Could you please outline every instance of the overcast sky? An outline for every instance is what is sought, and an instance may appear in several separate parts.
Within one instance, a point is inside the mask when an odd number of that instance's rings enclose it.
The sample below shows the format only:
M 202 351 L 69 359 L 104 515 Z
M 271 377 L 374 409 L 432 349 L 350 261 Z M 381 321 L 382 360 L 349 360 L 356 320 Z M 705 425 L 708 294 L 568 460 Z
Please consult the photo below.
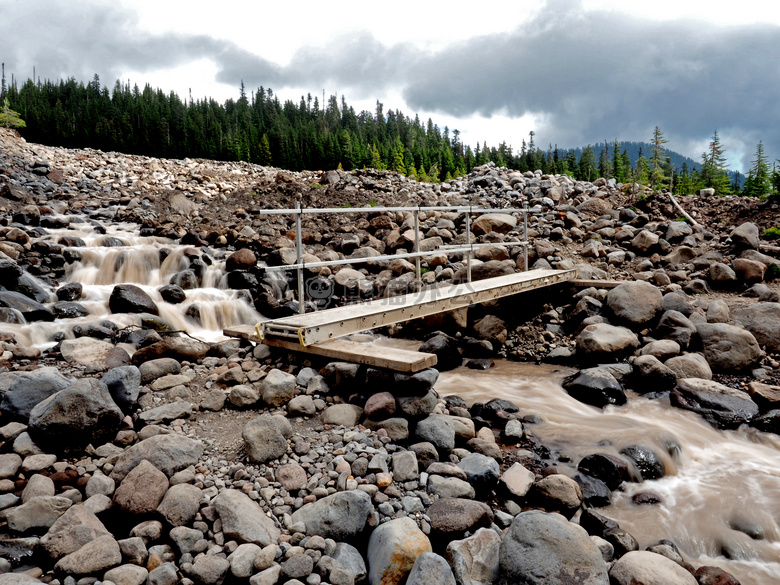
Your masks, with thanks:
M 248 90 L 270 86 L 281 99 L 299 100 L 306 93 L 344 96 L 357 110 L 373 110 L 378 99 L 386 109 L 397 109 L 460 131 L 465 143 L 497 145 L 502 139 L 517 149 L 534 129 L 538 146 L 573 147 L 610 140 L 649 140 L 657 124 L 669 141 L 668 147 L 699 161 L 716 128 L 733 169 L 747 171 L 760 139 L 771 159 L 780 158 L 780 2 L 750 1 L 651 0 L 640 4 L 626 0 L 496 0 L 463 4 L 402 0 L 378 4 L 354 0 L 335 2 L 300 0 L 291 3 L 199 0 L 0 0 L 0 58 L 6 65 L 6 76 L 24 80 L 36 73 L 40 79 L 74 78 L 87 82 L 97 73 L 110 89 L 117 79 L 196 97 L 237 98 L 242 79 Z

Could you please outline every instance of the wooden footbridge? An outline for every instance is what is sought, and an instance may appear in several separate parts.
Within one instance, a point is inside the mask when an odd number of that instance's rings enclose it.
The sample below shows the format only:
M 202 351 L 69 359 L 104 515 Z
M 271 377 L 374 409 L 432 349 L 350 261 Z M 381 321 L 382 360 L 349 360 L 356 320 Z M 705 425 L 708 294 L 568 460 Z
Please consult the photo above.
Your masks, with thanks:
M 576 270 L 527 270 L 527 209 L 490 209 L 442 207 L 421 208 L 358 208 L 315 210 L 265 210 L 268 214 L 289 213 L 297 214 L 297 240 L 298 262 L 294 265 L 271 268 L 278 270 L 297 270 L 300 314 L 262 321 L 254 325 L 242 325 L 225 329 L 223 334 L 294 351 L 314 354 L 329 358 L 366 364 L 412 373 L 436 364 L 436 355 L 347 340 L 343 338 L 349 335 L 457 309 L 536 289 L 552 286 L 575 278 Z M 304 268 L 336 264 L 355 264 L 372 260 L 411 257 L 416 259 L 418 280 L 420 275 L 420 258 L 443 252 L 462 252 L 466 254 L 467 282 L 460 284 L 444 284 L 397 296 L 305 313 L 303 273 Z M 399 210 L 415 212 L 415 252 L 369 258 L 357 258 L 305 264 L 302 260 L 301 215 L 312 212 L 349 213 L 370 213 Z M 519 212 L 525 215 L 525 237 L 522 241 L 502 242 L 497 245 L 519 245 L 524 247 L 527 271 L 471 282 L 471 258 L 474 248 L 485 244 L 471 243 L 470 217 L 472 213 Z M 468 242 L 463 245 L 422 252 L 419 248 L 420 236 L 417 212 L 433 210 L 466 212 Z

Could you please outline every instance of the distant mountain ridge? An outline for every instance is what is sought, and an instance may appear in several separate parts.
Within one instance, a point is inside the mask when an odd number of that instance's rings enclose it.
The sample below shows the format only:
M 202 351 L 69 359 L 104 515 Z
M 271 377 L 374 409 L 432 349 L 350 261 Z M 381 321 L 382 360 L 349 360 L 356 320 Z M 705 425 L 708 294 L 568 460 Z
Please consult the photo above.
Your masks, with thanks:
M 634 166 L 639 156 L 640 149 L 645 158 L 649 159 L 651 155 L 652 144 L 647 142 L 637 141 L 618 141 L 621 154 L 624 149 L 630 158 L 632 166 Z M 670 149 L 665 149 L 665 155 L 669 156 L 673 167 L 679 171 L 682 167 L 683 163 L 687 164 L 689 171 L 700 168 L 700 163 L 689 157 L 680 154 Z M 586 146 L 567 149 L 559 149 L 560 156 L 564 156 L 570 152 L 575 153 L 579 161 L 579 159 Z M 597 161 L 599 159 L 599 155 L 605 146 L 604 142 L 599 143 L 591 143 Z M 614 138 L 608 145 L 608 151 L 611 160 L 613 154 Z

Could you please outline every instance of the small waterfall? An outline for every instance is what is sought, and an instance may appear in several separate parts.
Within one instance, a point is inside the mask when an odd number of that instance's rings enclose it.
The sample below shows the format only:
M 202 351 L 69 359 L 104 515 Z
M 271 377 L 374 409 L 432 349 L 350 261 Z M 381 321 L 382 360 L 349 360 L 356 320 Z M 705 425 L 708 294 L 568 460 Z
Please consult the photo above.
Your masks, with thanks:
M 204 251 L 190 245 L 182 246 L 163 238 L 138 236 L 138 226 L 130 224 L 114 224 L 104 228 L 98 224 L 71 221 L 68 228 L 50 230 L 45 239 L 63 244 L 67 254 L 77 259 L 66 267 L 65 279 L 59 284 L 77 282 L 83 286 L 82 298 L 76 300 L 90 312 L 88 316 L 51 322 L 7 324 L 2 328 L 13 332 L 22 343 L 43 348 L 53 345 L 58 338 L 73 337 L 73 327 L 98 324 L 102 320 L 114 322 L 119 328 L 140 324 L 140 316 L 111 314 L 108 301 L 115 284 L 134 284 L 144 290 L 158 306 L 161 318 L 174 327 L 206 341 L 221 340 L 223 328 L 239 324 L 253 324 L 263 318 L 246 299 L 245 292 L 227 289 L 224 259 L 207 257 Z M 163 301 L 159 288 L 176 280 L 185 291 L 186 301 L 175 305 Z M 55 301 L 54 291 L 42 283 L 41 285 Z

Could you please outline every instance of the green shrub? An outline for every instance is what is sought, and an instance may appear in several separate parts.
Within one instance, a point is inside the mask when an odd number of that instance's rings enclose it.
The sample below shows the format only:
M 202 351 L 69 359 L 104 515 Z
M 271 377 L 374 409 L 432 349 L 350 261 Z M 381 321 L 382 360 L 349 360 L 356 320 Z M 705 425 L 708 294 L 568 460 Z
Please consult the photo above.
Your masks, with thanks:
M 763 235 L 764 239 L 769 240 L 776 240 L 780 239 L 780 228 L 774 226 L 765 230 Z

